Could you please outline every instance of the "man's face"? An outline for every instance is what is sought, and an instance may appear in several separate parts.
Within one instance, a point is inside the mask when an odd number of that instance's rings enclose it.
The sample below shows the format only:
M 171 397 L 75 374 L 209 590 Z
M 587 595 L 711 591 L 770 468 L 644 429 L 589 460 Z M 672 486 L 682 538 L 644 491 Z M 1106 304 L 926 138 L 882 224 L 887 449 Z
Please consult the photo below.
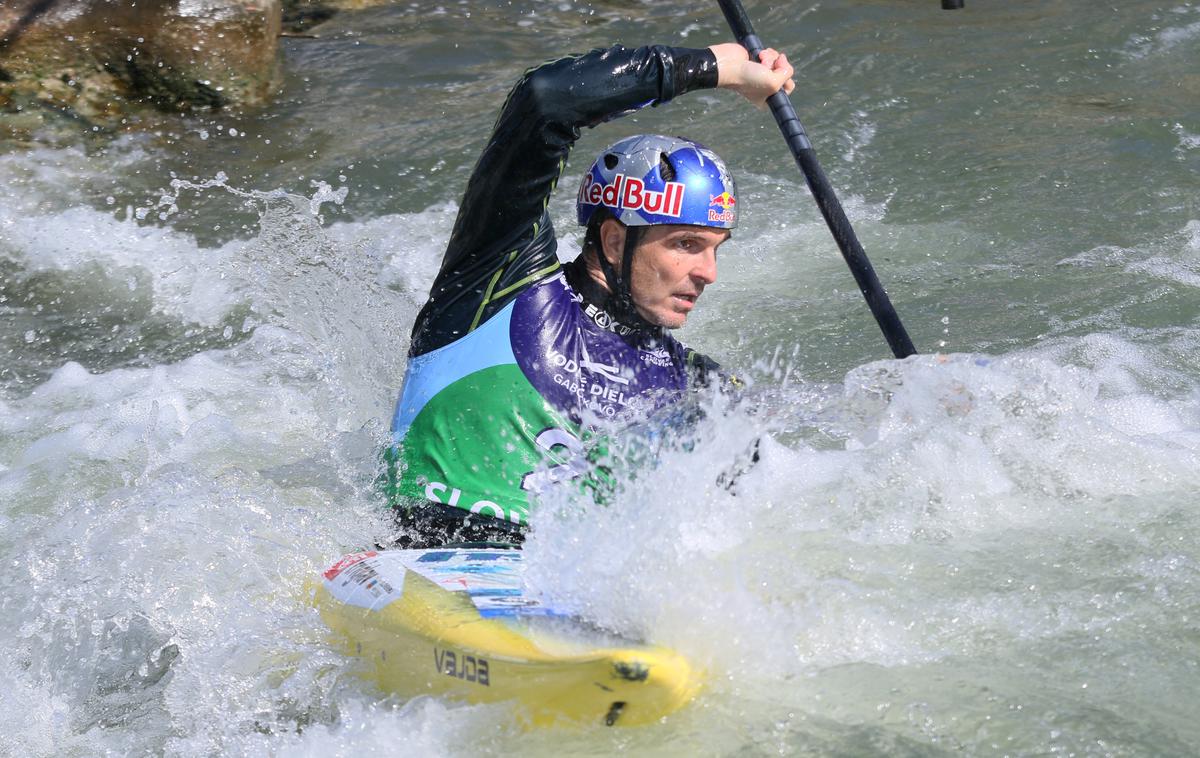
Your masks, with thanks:
M 640 315 L 649 323 L 672 329 L 682 327 L 705 287 L 715 281 L 717 276 L 716 258 L 717 248 L 731 236 L 728 230 L 686 225 L 654 225 L 643 229 L 632 265 L 630 288 L 634 304 Z

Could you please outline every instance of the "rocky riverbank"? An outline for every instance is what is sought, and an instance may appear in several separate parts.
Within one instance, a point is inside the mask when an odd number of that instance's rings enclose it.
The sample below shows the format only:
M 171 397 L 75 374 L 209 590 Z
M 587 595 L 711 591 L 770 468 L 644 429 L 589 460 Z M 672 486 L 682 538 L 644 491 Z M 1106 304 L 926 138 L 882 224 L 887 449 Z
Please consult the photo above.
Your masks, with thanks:
M 376 0 L 143 0 L 135 4 L 108 0 L 11 0 L 0 5 L 0 139 L 28 140 L 56 132 L 113 131 L 143 128 L 156 122 L 160 113 L 253 109 L 269 101 L 279 87 L 279 38 L 281 33 L 306 31 L 343 9 L 379 4 Z

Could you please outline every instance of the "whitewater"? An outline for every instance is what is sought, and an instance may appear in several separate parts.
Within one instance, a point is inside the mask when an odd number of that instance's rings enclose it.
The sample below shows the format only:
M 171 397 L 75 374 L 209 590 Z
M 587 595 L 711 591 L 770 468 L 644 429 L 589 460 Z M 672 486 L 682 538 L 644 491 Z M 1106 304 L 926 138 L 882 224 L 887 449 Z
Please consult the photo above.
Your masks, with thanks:
M 280 99 L 261 114 L 181 116 L 158 132 L 0 147 L 0 641 L 0 753 L 42 755 L 632 754 L 637 755 L 1192 755 L 1200 745 L 1200 635 L 1200 108 L 1200 7 L 1193 3 L 972 3 L 952 14 L 914 4 L 747 4 L 771 44 L 794 52 L 800 85 L 792 101 L 921 355 L 893 361 L 769 117 L 722 93 L 701 93 L 585 133 L 564 176 L 579 176 L 596 150 L 625 134 L 656 130 L 696 137 L 726 157 L 744 195 L 740 228 L 722 252 L 720 275 L 679 337 L 745 378 L 743 398 L 708 396 L 692 444 L 662 448 L 658 462 L 608 506 L 548 497 L 525 549 L 532 585 L 609 628 L 674 647 L 708 671 L 708 687 L 691 707 L 652 727 L 522 729 L 510 707 L 383 696 L 355 675 L 309 602 L 313 580 L 336 558 L 394 533 L 373 487 L 414 319 L 434 277 L 467 175 L 507 89 L 529 64 L 616 41 L 703 45 L 725 39 L 719 12 L 678 2 L 489 4 L 465 0 L 435 12 L 398 4 L 336 17 L 313 39 L 285 39 L 286 80 Z M 564 258 L 578 248 L 571 179 L 550 203 Z M 758 440 L 761 460 L 726 488 L 712 476 Z

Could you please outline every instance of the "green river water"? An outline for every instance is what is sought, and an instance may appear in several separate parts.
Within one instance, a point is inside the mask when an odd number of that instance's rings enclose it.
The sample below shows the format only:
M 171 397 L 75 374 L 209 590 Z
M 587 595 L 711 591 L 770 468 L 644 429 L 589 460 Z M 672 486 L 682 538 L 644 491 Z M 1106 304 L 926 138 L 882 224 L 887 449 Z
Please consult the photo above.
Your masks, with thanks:
M 771 119 L 727 92 L 700 92 L 584 133 L 551 206 L 565 255 L 577 248 L 573 182 L 601 147 L 632 132 L 680 133 L 706 143 L 727 159 L 742 189 L 740 228 L 682 339 L 750 379 L 751 407 L 712 407 L 695 449 L 673 451 L 609 509 L 549 501 L 527 548 L 531 583 L 611 628 L 670 644 L 709 671 L 709 686 L 691 707 L 652 727 L 520 730 L 510 707 L 385 698 L 356 677 L 305 600 L 305 582 L 335 558 L 388 533 L 370 484 L 404 366 L 411 323 L 435 272 L 465 181 L 509 87 L 531 64 L 615 42 L 704 46 L 728 38 L 716 4 L 632 0 L 479 2 L 399 3 L 337 16 L 310 39 L 283 39 L 285 80 L 279 98 L 261 113 L 165 118 L 155 133 L 113 137 L 54 131 L 38 145 L 0 145 L 0 641 L 0 752 L 16 755 L 941 755 L 1185 756 L 1200 753 L 1200 119 L 1200 3 L 976 0 L 951 13 L 932 0 L 746 3 L 760 35 L 797 64 L 796 110 L 921 355 L 893 362 Z M 757 436 L 764 456 L 731 494 L 708 476 Z

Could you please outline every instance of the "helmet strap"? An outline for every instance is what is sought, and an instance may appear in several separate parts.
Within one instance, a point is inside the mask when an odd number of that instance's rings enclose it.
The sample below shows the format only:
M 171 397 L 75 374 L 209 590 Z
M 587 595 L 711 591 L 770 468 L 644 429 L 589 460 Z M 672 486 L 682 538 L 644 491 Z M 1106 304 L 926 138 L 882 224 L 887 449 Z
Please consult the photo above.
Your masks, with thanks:
M 611 296 L 615 299 L 621 290 L 621 282 L 620 278 L 602 247 L 598 244 L 596 250 L 598 261 L 601 269 L 606 281 Z
M 635 308 L 630 287 L 633 258 L 641 236 L 641 228 L 636 226 L 626 226 L 624 246 L 622 254 L 621 273 L 618 273 L 601 248 L 597 250 L 599 262 L 611 295 L 612 316 L 631 326 L 639 328 L 654 328 L 651 324 L 643 319 Z
M 632 262 L 641 234 L 641 227 L 627 226 L 622 259 L 621 283 L 622 287 L 618 294 L 618 299 L 622 309 L 626 309 L 632 314 L 637 314 L 633 301 L 631 287 Z

